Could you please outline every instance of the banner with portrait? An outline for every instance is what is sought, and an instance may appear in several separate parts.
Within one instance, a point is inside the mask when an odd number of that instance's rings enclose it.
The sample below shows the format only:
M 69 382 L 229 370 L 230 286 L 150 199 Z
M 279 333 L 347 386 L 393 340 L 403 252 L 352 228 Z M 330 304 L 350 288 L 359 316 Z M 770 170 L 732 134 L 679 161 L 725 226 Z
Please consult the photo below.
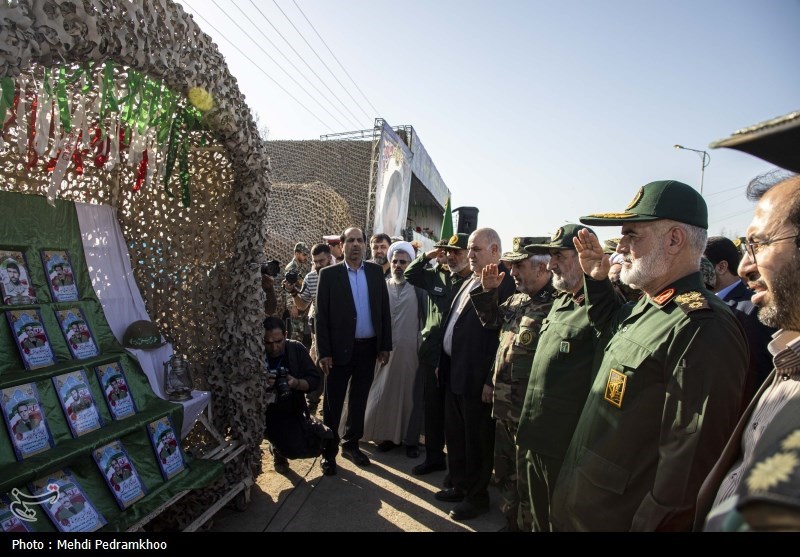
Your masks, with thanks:
M 376 176 L 374 215 L 372 233 L 385 233 L 391 236 L 399 236 L 406 224 L 412 175 L 411 166 L 411 152 L 399 136 L 384 122 L 381 138 L 378 147 L 378 164 Z

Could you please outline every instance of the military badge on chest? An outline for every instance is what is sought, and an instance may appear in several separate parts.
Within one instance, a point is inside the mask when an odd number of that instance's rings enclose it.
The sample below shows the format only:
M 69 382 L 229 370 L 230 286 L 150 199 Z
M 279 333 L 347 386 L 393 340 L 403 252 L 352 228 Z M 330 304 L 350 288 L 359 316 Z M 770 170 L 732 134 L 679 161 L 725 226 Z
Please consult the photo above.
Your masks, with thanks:
M 614 369 L 611 369 L 608 378 L 604 398 L 616 407 L 621 408 L 625 392 L 626 385 L 628 377 L 622 373 Z

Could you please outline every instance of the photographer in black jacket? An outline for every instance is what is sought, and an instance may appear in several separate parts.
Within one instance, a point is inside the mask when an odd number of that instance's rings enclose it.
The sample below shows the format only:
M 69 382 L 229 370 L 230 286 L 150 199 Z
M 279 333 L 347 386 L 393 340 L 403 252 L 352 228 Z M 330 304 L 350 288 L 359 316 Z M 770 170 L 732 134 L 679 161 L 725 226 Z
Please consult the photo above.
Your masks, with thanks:
M 282 473 L 288 471 L 288 459 L 313 457 L 320 454 L 321 438 L 325 436 L 324 427 L 310 418 L 305 398 L 305 393 L 318 387 L 320 380 L 319 373 L 302 343 L 286 339 L 286 329 L 283 320 L 270 315 L 264 321 L 266 353 L 266 371 L 269 375 L 266 394 L 267 404 L 265 427 L 265 436 L 270 443 L 276 471 Z

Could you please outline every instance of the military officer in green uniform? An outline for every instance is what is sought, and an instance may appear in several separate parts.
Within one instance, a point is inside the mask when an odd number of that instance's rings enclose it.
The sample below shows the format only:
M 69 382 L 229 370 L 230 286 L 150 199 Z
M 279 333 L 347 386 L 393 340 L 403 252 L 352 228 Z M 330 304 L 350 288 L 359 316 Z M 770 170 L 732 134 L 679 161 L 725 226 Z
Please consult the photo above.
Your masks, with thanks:
M 412 469 L 412 474 L 421 475 L 446 469 L 444 427 L 444 392 L 439 384 L 436 372 L 439 360 L 444 332 L 442 325 L 445 321 L 454 297 L 458 291 L 464 279 L 472 274 L 467 257 L 468 234 L 460 233 L 436 243 L 434 250 L 422 253 L 406 268 L 404 275 L 409 283 L 424 290 L 428 295 L 428 310 L 425 325 L 421 332 L 422 340 L 418 351 L 420 370 L 417 377 L 422 376 L 424 383 L 424 423 L 426 456 L 425 461 Z M 443 250 L 446 254 L 448 263 L 447 269 L 440 266 L 431 269 L 428 264 Z
M 552 275 L 552 284 L 557 293 L 557 297 L 542 324 L 528 379 L 516 437 L 520 452 L 525 454 L 528 486 L 533 531 L 550 531 L 549 510 L 557 476 L 591 384 L 591 374 L 596 342 L 596 338 L 584 306 L 583 278 L 573 241 L 578 231 L 586 227 L 575 224 L 569 224 L 559 228 L 546 242 L 526 246 L 525 251 L 531 254 L 550 256 L 547 268 Z
M 704 199 L 691 186 L 667 179 L 642 186 L 624 212 L 590 215 L 579 220 L 590 225 L 623 225 L 618 251 L 625 256 L 620 280 L 644 291 L 639 302 L 620 304 L 607 277 L 610 263 L 595 235 L 581 230 L 575 243 L 583 271 L 589 319 L 607 342 L 595 368 L 595 379 L 567 453 L 553 496 L 550 520 L 557 531 L 635 531 L 690 530 L 698 491 L 737 423 L 748 362 L 746 341 L 740 324 L 722 301 L 703 287 L 698 265 L 706 244 L 707 208 Z
M 501 493 L 501 510 L 506 518 L 508 531 L 530 531 L 532 522 L 524 451 L 518 449 L 515 438 L 532 362 L 542 322 L 549 312 L 555 296 L 547 266 L 550 255 L 534 255 L 527 252 L 525 246 L 547 242 L 548 237 L 518 237 L 513 239 L 513 251 L 504 253 L 500 260 L 510 267 L 510 274 L 515 282 L 517 291 L 503 303 L 498 305 L 498 288 L 504 275 L 498 271 L 497 265 L 488 265 L 481 274 L 481 288 L 470 295 L 481 322 L 485 328 L 500 330 L 500 341 L 493 369 L 493 405 L 492 414 L 495 419 L 494 473 Z

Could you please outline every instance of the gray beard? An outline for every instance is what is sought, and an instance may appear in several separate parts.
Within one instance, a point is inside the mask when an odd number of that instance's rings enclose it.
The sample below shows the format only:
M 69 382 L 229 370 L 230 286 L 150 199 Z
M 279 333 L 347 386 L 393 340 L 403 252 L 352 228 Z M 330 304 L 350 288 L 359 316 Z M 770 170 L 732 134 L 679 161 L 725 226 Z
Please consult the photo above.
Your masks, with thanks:
M 390 278 L 390 282 L 393 284 L 398 285 L 404 284 L 406 281 L 404 274 L 399 277 L 396 277 L 393 273 Z

